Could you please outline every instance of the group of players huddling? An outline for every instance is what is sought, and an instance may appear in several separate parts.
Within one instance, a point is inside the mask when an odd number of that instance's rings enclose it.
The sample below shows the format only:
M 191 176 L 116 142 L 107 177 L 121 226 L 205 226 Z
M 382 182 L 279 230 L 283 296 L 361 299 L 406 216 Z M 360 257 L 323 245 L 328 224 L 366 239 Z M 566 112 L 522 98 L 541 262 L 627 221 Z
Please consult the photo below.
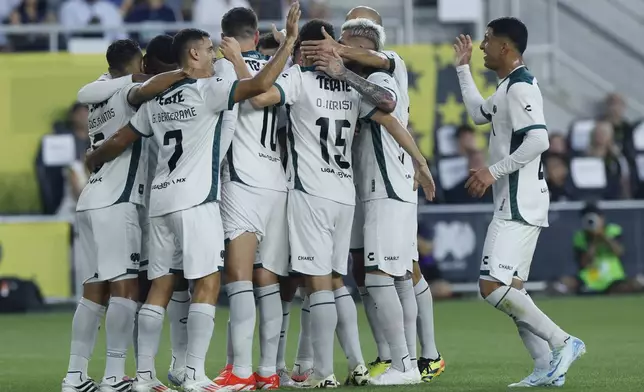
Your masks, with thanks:
M 432 381 L 444 371 L 445 363 L 435 347 L 431 293 L 416 264 L 417 186 L 432 200 L 435 186 L 425 160 L 407 130 L 409 103 L 406 65 L 396 53 L 384 51 L 385 35 L 379 14 L 368 6 L 351 9 L 337 42 L 332 24 L 314 19 L 299 27 L 299 3 L 290 7 L 285 30 L 273 33 L 280 45 L 270 58 L 256 50 L 259 36 L 255 12 L 245 8 L 232 8 L 222 19 L 221 59 L 215 61 L 215 49 L 207 32 L 187 28 L 173 36 L 157 36 L 148 44 L 145 56 L 133 40 L 115 41 L 107 50 L 108 73 L 78 91 L 79 101 L 90 106 L 89 127 L 92 146 L 85 159 L 92 174 L 80 197 L 77 209 L 78 242 L 89 274 L 73 320 L 69 367 L 61 391 L 173 392 L 157 378 L 155 363 L 166 310 L 171 326 L 172 361 L 168 373 L 169 384 L 189 392 L 228 391 L 298 387 L 334 388 L 339 385 L 334 374 L 333 351 L 335 333 L 350 365 L 346 385 L 403 385 Z M 470 37 L 460 36 L 455 46 L 458 73 L 467 110 L 477 123 L 493 122 L 489 155 L 496 164 L 474 172 L 466 185 L 473 196 L 480 196 L 493 184 L 496 209 L 485 243 L 480 285 L 485 300 L 512 317 L 535 363 L 534 373 L 512 386 L 563 385 L 568 368 L 585 350 L 584 343 L 562 331 L 537 308 L 523 288 L 540 228 L 547 225 L 548 200 L 539 155 L 548 146 L 539 88 L 520 60 L 528 39 L 524 24 L 513 18 L 502 18 L 490 23 L 482 46 L 488 67 L 504 78 L 497 93 L 486 101 L 479 95 L 468 69 L 472 48 Z M 213 332 L 222 269 L 230 307 L 226 368 L 213 380 L 205 375 L 205 362 Z M 367 365 L 362 357 L 355 304 L 341 277 L 348 273 L 348 253 L 376 344 L 379 358 Z M 285 351 L 291 302 L 299 285 L 304 293 L 297 358 L 291 374 L 286 370 Z M 99 384 L 88 377 L 87 368 L 104 314 L 107 351 L 105 374 Z M 260 362 L 253 373 L 252 348 L 257 310 L 259 314 Z M 137 372 L 134 380 L 125 375 L 126 351 L 134 343 Z M 416 336 L 421 340 L 421 355 L 417 357 Z M 280 117 L 286 119 L 285 131 L 279 130 Z

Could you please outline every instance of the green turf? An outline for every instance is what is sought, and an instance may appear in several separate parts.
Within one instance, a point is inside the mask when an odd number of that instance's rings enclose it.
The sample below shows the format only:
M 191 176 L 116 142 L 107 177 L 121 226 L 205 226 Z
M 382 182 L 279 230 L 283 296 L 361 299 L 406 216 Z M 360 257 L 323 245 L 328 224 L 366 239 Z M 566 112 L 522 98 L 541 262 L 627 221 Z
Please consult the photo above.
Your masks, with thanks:
M 564 328 L 584 340 L 589 352 L 570 370 L 564 390 L 590 392 L 632 392 L 644 390 L 644 363 L 642 359 L 644 344 L 644 313 L 642 309 L 642 297 L 622 297 L 618 298 L 583 298 L 548 300 L 537 300 L 543 309 Z M 477 301 L 449 301 L 435 304 L 436 324 L 438 346 L 447 362 L 447 371 L 430 385 L 400 388 L 405 391 L 419 391 L 428 388 L 433 391 L 477 392 L 506 390 L 506 384 L 519 380 L 531 371 L 531 360 L 521 344 L 513 324 L 509 319 L 485 304 Z M 0 392 L 57 392 L 66 370 L 72 312 L 11 316 L 0 316 Z M 225 361 L 225 334 L 227 309 L 219 308 L 216 317 L 216 331 L 211 345 L 207 367 L 208 374 L 214 377 Z M 366 320 L 359 304 L 362 347 L 367 361 L 375 358 L 375 349 Z M 102 333 L 90 367 L 90 375 L 100 380 L 104 364 L 104 336 Z M 170 356 L 169 342 L 166 328 L 157 360 L 159 378 L 164 379 Z M 289 334 L 288 358 L 293 359 L 299 325 L 299 311 L 293 309 Z M 336 344 L 336 375 L 340 378 L 346 376 L 346 361 Z M 362 387 L 362 391 L 387 390 L 392 388 Z M 132 375 L 134 370 L 131 357 L 127 366 Z

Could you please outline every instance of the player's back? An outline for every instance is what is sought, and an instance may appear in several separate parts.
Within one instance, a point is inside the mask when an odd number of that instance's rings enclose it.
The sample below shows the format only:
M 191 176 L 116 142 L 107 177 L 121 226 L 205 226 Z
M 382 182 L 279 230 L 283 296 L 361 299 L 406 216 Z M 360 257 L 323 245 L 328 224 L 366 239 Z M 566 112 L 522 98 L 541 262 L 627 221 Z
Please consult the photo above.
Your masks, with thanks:
M 222 182 L 235 181 L 254 187 L 285 191 L 287 186 L 281 159 L 281 150 L 278 143 L 277 135 L 278 107 L 274 106 L 256 110 L 248 100 L 239 104 L 237 124 L 232 143 L 226 154 L 226 169 L 222 171 Z M 255 51 L 241 53 L 251 75 L 255 75 L 265 66 L 269 58 Z M 234 67 L 228 60 L 223 59 L 216 62 L 216 74 L 235 75 Z
M 142 142 L 138 141 L 113 160 L 104 164 L 91 175 L 79 198 L 77 205 L 77 211 L 101 208 L 109 206 L 117 203 L 128 202 L 139 204 L 143 203 L 145 177 L 147 173 L 146 161 L 147 155 L 140 146 Z M 97 104 L 89 105 L 89 135 L 91 144 L 94 149 L 128 123 L 137 110 L 128 103 L 127 96 L 130 90 L 136 84 L 131 84 L 118 91 L 107 100 Z
M 131 122 L 131 126 L 144 136 L 153 136 L 158 149 L 156 159 L 157 163 L 151 190 L 149 210 L 151 217 L 164 215 L 169 213 L 186 209 L 207 202 L 219 200 L 219 169 L 222 156 L 227 146 L 220 145 L 222 119 L 221 112 L 229 107 L 229 97 L 234 81 L 218 78 L 206 79 L 186 79 L 176 84 L 152 100 L 144 104 Z
M 356 160 L 355 165 L 356 184 L 360 199 L 364 201 L 387 198 L 412 203 L 417 203 L 417 193 L 413 189 L 413 181 L 414 169 L 412 160 L 383 126 L 371 120 L 361 121 L 361 126 L 356 140 L 357 146 L 354 150 Z M 397 97 L 401 96 L 400 88 L 392 76 L 388 72 L 380 71 L 371 74 L 368 78 L 369 81 L 388 89 Z M 407 118 L 407 108 L 398 102 L 395 109 L 391 114 L 402 122 Z
M 313 67 L 300 67 L 295 65 L 278 81 L 278 85 L 292 86 L 299 83 L 301 91 L 296 94 L 298 98 L 291 103 L 293 92 L 286 90 L 286 95 L 288 123 L 287 128 L 287 138 L 289 145 L 289 161 L 287 173 L 290 188 L 352 206 L 355 202 L 351 150 L 356 125 L 360 114 L 365 114 L 366 109 L 361 107 L 362 100 L 360 95 L 345 82 L 333 79 L 322 73 L 314 71 Z M 285 83 L 283 79 L 291 79 Z

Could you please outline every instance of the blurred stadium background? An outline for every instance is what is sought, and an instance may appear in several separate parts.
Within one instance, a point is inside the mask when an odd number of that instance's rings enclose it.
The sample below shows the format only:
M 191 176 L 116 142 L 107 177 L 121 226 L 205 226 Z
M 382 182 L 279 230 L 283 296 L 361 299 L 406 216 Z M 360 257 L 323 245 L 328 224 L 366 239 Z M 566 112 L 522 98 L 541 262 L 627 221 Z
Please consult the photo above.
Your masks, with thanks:
M 480 41 L 488 20 L 509 14 L 523 19 L 530 32 L 526 61 L 543 92 L 552 147 L 542 158 L 553 201 L 550 216 L 551 227 L 542 233 L 535 256 L 529 290 L 556 296 L 587 292 L 580 283 L 627 281 L 620 292 L 641 292 L 644 269 L 644 88 L 644 47 L 638 38 L 644 36 L 644 1 L 636 0 L 302 0 L 305 18 L 326 18 L 339 27 L 351 6 L 366 4 L 380 10 L 388 36 L 388 47 L 400 54 L 408 66 L 412 131 L 432 167 L 439 186 L 438 202 L 419 206 L 419 242 L 422 270 L 431 284 L 435 299 L 475 295 L 484 234 L 492 213 L 491 194 L 482 200 L 470 200 L 463 188 L 469 168 L 484 164 L 489 127 L 475 127 L 466 115 L 452 61 L 452 41 L 458 33 L 467 33 Z M 79 260 L 74 259 L 73 205 L 87 177 L 81 160 L 88 145 L 86 108 L 74 102 L 78 89 L 107 70 L 103 52 L 112 39 L 129 36 L 144 44 L 154 35 L 196 25 L 219 37 L 219 19 L 229 7 L 252 6 L 259 16 L 262 31 L 269 31 L 272 23 L 280 27 L 290 0 L 0 0 L 0 236 L 0 312 L 38 307 L 41 295 L 45 304 L 75 304 L 81 284 L 76 279 Z M 517 339 L 499 348 L 500 335 L 512 334 L 510 323 L 480 305 L 466 301 L 450 301 L 436 305 L 438 343 L 452 369 L 437 386 L 438 390 L 480 391 L 495 390 L 520 376 L 531 366 Z M 571 390 L 640 390 L 642 380 L 635 326 L 642 324 L 641 297 L 593 299 L 546 300 L 543 308 L 585 340 L 595 360 L 583 368 Z M 64 374 L 71 312 L 0 317 L 0 362 L 12 364 L 0 368 L 1 390 L 52 391 Z M 580 265 L 581 255 L 590 248 L 585 231 L 596 230 L 596 217 L 580 214 L 587 201 L 595 201 L 612 234 L 624 247 L 625 253 L 595 252 L 590 264 Z M 484 97 L 495 91 L 497 78 L 483 67 L 481 53 L 476 48 L 471 70 Z M 605 378 L 604 358 L 617 358 L 615 377 Z M 44 378 L 40 389 L 28 383 L 34 367 L 42 370 Z M 225 322 L 218 322 L 215 351 L 223 347 Z M 363 345 L 367 359 L 375 355 L 369 335 L 363 334 Z M 221 355 L 209 361 L 210 371 L 224 362 Z M 102 367 L 100 348 L 91 369 Z M 292 344 L 298 323 L 291 323 Z M 497 358 L 510 365 L 499 370 Z M 607 265 L 623 267 L 621 275 Z M 225 309 L 216 318 L 225 321 Z M 361 314 L 362 330 L 368 330 Z

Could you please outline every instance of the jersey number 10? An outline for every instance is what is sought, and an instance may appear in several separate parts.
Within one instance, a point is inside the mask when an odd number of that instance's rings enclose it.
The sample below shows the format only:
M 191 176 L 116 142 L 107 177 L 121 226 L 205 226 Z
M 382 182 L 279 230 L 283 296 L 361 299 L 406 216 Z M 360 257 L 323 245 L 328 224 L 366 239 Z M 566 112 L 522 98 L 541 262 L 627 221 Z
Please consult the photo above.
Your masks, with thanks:
M 342 149 L 342 154 L 337 154 L 333 156 L 336 163 L 340 168 L 345 170 L 350 168 L 350 163 L 345 160 L 347 145 L 346 140 L 343 136 L 343 129 L 346 128 L 351 129 L 351 124 L 348 120 L 345 119 L 341 120 L 335 120 L 335 146 Z M 324 161 L 328 164 L 330 163 L 330 158 L 328 148 L 328 142 L 329 126 L 330 120 L 326 117 L 319 117 L 315 124 L 320 127 L 320 139 L 321 155 Z

